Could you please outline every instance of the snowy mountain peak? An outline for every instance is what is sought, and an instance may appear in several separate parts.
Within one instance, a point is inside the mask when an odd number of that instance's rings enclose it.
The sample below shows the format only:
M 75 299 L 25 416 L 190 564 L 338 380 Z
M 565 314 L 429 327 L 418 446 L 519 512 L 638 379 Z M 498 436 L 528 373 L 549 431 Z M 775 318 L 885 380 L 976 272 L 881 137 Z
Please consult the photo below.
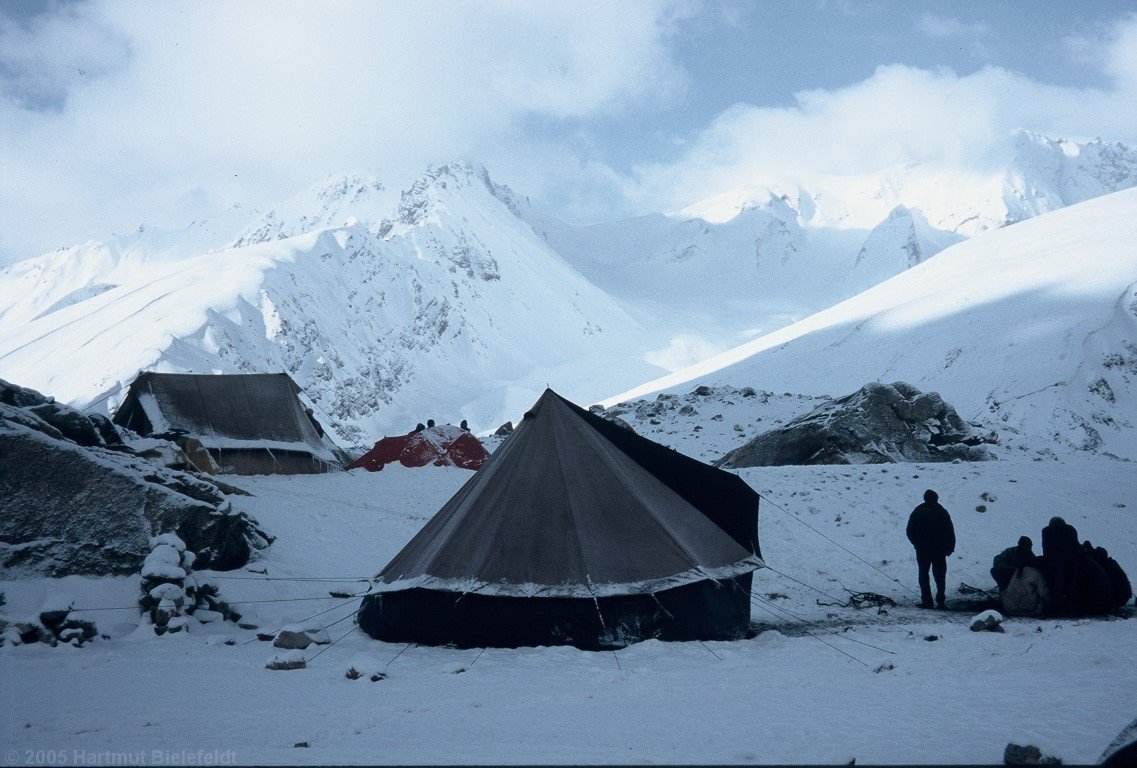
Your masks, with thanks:
M 349 219 L 364 223 L 372 221 L 378 222 L 391 211 L 395 198 L 375 175 L 356 173 L 341 173 L 332 175 L 278 205 L 243 229 L 230 243 L 230 247 L 240 247 L 284 239 L 316 230 L 343 226 Z
M 898 205 L 889 214 L 887 218 L 874 228 L 857 255 L 856 266 L 861 267 L 872 255 L 885 251 L 899 252 L 903 258 L 898 266 L 902 270 L 916 265 L 924 259 L 924 252 L 918 239 L 912 211 L 903 205 Z
M 1004 200 L 1007 212 L 1007 224 L 1092 198 L 1137 185 L 1137 150 L 1118 142 L 1105 142 L 1099 139 L 1081 144 L 1064 139 L 1054 139 L 1027 131 L 1018 131 L 1014 136 L 1014 158 L 1006 175 Z
M 508 187 L 494 182 L 483 165 L 461 160 L 431 167 L 417 179 L 413 185 L 402 193 L 396 219 L 383 222 L 380 228 L 380 236 L 387 236 L 396 225 L 419 226 L 428 221 L 438 221 L 439 217 L 453 209 L 459 209 L 464 205 L 459 201 L 464 197 L 471 198 L 487 193 L 507 208 L 512 215 L 519 216 L 520 206 L 528 204 Z

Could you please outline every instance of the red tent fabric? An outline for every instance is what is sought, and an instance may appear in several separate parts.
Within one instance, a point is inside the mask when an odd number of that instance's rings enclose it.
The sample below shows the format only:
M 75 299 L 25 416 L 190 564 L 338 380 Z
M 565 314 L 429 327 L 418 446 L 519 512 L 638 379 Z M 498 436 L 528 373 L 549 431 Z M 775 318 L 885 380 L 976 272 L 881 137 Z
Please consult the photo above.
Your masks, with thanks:
M 407 467 L 420 467 L 432 464 L 439 466 L 454 466 L 477 471 L 483 466 L 490 456 L 480 441 L 468 432 L 452 425 L 440 425 L 406 435 L 385 437 L 376 443 L 372 449 L 347 467 L 347 469 L 362 468 L 372 471 L 379 471 L 386 464 L 398 462 Z

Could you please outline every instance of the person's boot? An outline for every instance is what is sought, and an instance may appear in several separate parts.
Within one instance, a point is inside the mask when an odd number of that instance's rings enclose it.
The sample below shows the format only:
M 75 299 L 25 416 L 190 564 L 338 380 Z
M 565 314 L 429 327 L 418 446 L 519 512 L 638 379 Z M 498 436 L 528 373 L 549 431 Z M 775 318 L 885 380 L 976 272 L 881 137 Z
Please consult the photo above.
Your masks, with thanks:
M 939 597 L 936 602 L 936 607 L 942 610 L 946 609 L 946 603 L 944 597 Z

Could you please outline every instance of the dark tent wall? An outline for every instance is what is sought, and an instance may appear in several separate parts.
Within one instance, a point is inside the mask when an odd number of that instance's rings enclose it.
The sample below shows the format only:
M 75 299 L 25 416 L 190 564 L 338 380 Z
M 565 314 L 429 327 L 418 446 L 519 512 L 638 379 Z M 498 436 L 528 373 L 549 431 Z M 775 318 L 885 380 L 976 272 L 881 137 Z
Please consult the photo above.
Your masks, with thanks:
M 134 380 L 113 421 L 145 436 L 180 431 L 199 440 L 224 472 L 239 474 L 290 474 L 317 473 L 340 469 L 343 465 L 338 449 L 320 436 L 297 396 L 301 390 L 287 374 L 196 375 L 143 372 Z
M 749 627 L 752 573 L 720 581 L 706 579 L 651 594 L 630 594 L 596 598 L 512 597 L 422 589 L 389 592 L 366 598 L 358 616 L 359 626 L 371 636 L 389 642 L 441 645 L 452 644 L 461 648 L 571 645 L 588 650 L 618 648 L 651 637 L 669 641 L 728 640 L 744 638 Z
M 648 637 L 667 639 L 715 639 L 739 637 L 748 630 L 751 572 L 761 567 L 756 530 L 757 500 L 738 491 L 726 473 L 708 466 L 705 474 L 688 465 L 696 462 L 673 452 L 653 454 L 642 437 L 620 446 L 582 410 L 548 390 L 498 451 L 382 570 L 377 594 L 366 599 L 359 615 L 360 625 L 373 636 L 390 641 L 510 646 L 566 642 L 583 647 L 608 647 Z M 677 463 L 685 469 L 665 482 L 635 460 L 646 455 L 661 474 Z M 716 518 L 734 524 L 738 537 L 753 547 L 745 547 L 715 522 Z M 684 480 L 710 483 L 711 491 L 683 487 Z M 708 508 L 709 514 L 685 499 L 672 484 Z M 754 528 L 742 524 L 749 515 Z
M 581 408 L 561 398 L 566 405 L 573 409 L 597 431 L 633 460 L 710 519 L 744 548 L 761 558 L 758 534 L 758 520 L 760 496 L 739 477 L 716 468 L 638 435 L 630 430 Z

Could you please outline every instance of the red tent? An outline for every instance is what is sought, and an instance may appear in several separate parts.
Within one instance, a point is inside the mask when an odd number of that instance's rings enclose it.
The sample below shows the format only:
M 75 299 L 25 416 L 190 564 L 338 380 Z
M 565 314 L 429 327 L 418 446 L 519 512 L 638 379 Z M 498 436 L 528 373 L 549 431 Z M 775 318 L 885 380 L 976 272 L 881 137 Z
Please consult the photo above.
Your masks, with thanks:
M 385 465 L 396 461 L 407 467 L 420 467 L 432 464 L 439 466 L 455 466 L 476 471 L 482 467 L 490 456 L 480 441 L 468 432 L 452 425 L 440 425 L 409 434 L 384 438 L 376 443 L 372 449 L 347 467 L 347 469 L 362 468 L 372 471 L 378 471 Z

